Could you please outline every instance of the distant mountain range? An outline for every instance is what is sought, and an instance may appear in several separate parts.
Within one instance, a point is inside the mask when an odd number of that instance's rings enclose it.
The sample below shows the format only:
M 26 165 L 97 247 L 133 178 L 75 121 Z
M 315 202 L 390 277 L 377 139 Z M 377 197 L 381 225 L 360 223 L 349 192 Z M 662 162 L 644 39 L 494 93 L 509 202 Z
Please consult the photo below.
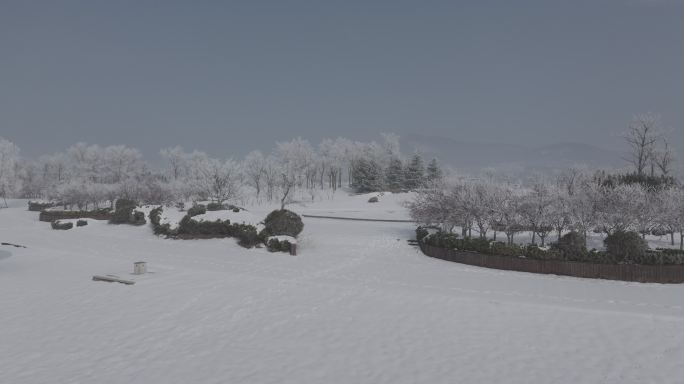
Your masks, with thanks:
M 401 144 L 405 151 L 416 149 L 428 160 L 434 157 L 438 158 L 442 164 L 451 166 L 459 170 L 467 172 L 476 172 L 489 168 L 523 174 L 535 172 L 547 173 L 574 166 L 578 167 L 599 168 L 616 168 L 625 166 L 624 154 L 618 151 L 605 149 L 588 144 L 578 143 L 558 143 L 541 146 L 530 146 L 495 143 L 468 142 L 442 137 L 427 136 L 412 134 L 401 138 Z

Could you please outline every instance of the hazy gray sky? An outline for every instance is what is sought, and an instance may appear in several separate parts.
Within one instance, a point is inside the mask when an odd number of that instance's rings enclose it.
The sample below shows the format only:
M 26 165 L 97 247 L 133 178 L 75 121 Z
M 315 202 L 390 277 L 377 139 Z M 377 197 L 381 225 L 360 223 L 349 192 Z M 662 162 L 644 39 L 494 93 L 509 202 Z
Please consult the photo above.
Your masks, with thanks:
M 101 144 L 132 144 L 150 155 L 161 147 L 178 144 L 223 155 L 234 153 L 240 155 L 253 148 L 269 149 L 275 141 L 300 136 L 316 140 L 340 135 L 362 140 L 376 137 L 378 132 L 418 133 L 470 140 L 539 144 L 562 141 L 577 141 L 612 147 L 633 113 L 652 111 L 661 114 L 666 125 L 675 128 L 675 147 L 684 148 L 684 136 L 678 130 L 684 123 L 684 4 L 681 0 L 455 1 L 91 1 L 0 1 L 0 136 L 13 140 L 29 155 L 59 150 L 78 140 Z

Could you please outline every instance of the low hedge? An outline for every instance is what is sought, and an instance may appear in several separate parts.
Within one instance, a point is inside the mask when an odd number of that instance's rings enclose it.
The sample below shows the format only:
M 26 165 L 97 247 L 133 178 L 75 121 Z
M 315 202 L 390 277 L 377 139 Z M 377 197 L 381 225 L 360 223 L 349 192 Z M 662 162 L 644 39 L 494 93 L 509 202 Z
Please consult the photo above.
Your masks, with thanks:
M 154 233 L 158 235 L 163 235 L 171 238 L 184 239 L 217 238 L 233 237 L 238 239 L 238 244 L 249 249 L 264 240 L 258 235 L 256 227 L 246 224 L 236 223 L 232 223 L 228 220 L 223 221 L 219 220 L 213 221 L 198 221 L 193 219 L 189 213 L 181 219 L 178 228 L 172 229 L 169 224 L 161 224 L 161 215 L 163 211 L 163 207 L 158 207 L 150 211 L 149 217 Z
M 227 210 L 228 208 L 222 204 L 212 202 L 206 205 L 206 210 L 209 211 L 218 211 Z
M 73 211 L 51 210 L 42 210 L 39 215 L 39 220 L 45 222 L 52 222 L 58 220 L 78 219 L 83 218 L 98 220 L 109 220 L 112 218 L 113 214 L 111 210 L 107 208 L 90 211 Z
M 169 223 L 161 224 L 161 215 L 164 207 L 160 206 L 150 211 L 149 216 L 150 222 L 152 226 L 153 230 L 156 235 L 160 235 L 171 236 L 171 229 Z
M 197 204 L 187 210 L 187 216 L 192 217 L 203 214 L 206 214 L 207 210 L 207 206 L 201 204 Z
M 671 265 L 684 264 L 684 250 L 666 249 L 646 250 L 642 252 L 633 252 L 627 255 L 621 255 L 616 252 L 588 250 L 583 245 L 579 246 L 579 241 L 584 241 L 575 235 L 571 235 L 547 249 L 540 248 L 535 245 L 522 246 L 517 244 L 509 245 L 502 242 L 493 242 L 489 240 L 477 238 L 471 239 L 461 239 L 455 234 L 439 232 L 429 235 L 427 228 L 420 227 L 416 230 L 418 242 L 441 248 L 475 252 L 492 255 L 515 257 L 522 257 L 540 260 L 552 260 L 607 264 Z M 634 236 L 629 235 L 630 239 Z
M 44 210 L 50 208 L 54 207 L 58 205 L 57 203 L 49 202 L 37 202 L 29 201 L 28 204 L 28 210 L 30 211 L 39 212 Z
M 88 225 L 88 221 L 86 220 L 78 220 L 76 224 L 77 227 L 81 227 L 86 226 Z

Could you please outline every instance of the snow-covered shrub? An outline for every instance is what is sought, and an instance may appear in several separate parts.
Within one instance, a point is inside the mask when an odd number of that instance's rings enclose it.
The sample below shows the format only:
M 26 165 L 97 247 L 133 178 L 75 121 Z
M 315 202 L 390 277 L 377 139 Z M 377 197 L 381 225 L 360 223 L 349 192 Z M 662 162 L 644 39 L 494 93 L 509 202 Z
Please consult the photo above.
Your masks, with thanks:
M 232 236 L 238 239 L 238 244 L 246 248 L 251 248 L 261 241 L 260 240 L 256 227 L 246 224 L 235 223 L 231 225 L 231 236 Z
M 71 222 L 61 222 L 58 220 L 51 222 L 51 225 L 52 229 L 57 230 L 69 230 L 73 228 L 73 223 Z
M 303 230 L 304 225 L 300 216 L 292 211 L 283 209 L 281 210 L 276 210 L 270 213 L 266 218 L 264 222 L 265 227 L 263 232 L 265 236 L 270 236 L 285 235 L 295 237 Z
M 192 218 L 190 212 L 194 207 L 188 210 L 188 214 L 181 219 L 178 226 L 177 233 L 183 237 L 187 238 L 192 237 L 225 237 L 229 236 L 229 229 L 230 223 L 228 220 L 224 221 L 219 220 L 213 221 L 197 221 Z
M 256 228 L 252 225 L 239 223 L 232 223 L 228 220 L 224 220 L 206 221 L 202 220 L 198 221 L 193 219 L 190 215 L 186 215 L 179 223 L 178 228 L 172 231 L 168 231 L 168 224 L 159 226 L 159 231 L 173 237 L 179 237 L 184 239 L 201 238 L 214 238 L 233 237 L 238 239 L 238 244 L 247 248 L 251 248 L 261 241 Z
M 148 216 L 152 225 L 154 226 L 162 224 L 161 223 L 161 215 L 163 212 L 163 208 L 164 207 L 160 206 L 151 210 Z
M 191 217 L 204 214 L 208 211 L 206 206 L 201 204 L 197 204 L 187 210 L 187 216 Z
M 76 224 L 77 227 L 81 227 L 86 226 L 88 225 L 88 221 L 86 220 L 78 220 Z
M 372 196 L 374 197 L 369 198 L 368 202 L 371 203 L 377 203 L 379 202 L 379 198 L 376 196 Z
M 643 258 L 648 248 L 648 244 L 638 233 L 631 231 L 617 231 L 605 237 L 604 244 L 606 248 L 606 252 L 612 257 L 615 262 L 620 263 L 634 263 Z
M 149 218 L 153 229 L 153 231 L 156 235 L 160 235 L 171 236 L 171 229 L 170 224 L 166 223 L 167 224 L 161 224 L 161 215 L 163 211 L 163 207 L 159 205 L 159 207 L 152 209 L 149 214 Z
M 270 252 L 285 252 L 289 253 L 291 250 L 292 244 L 289 240 L 285 239 L 280 239 L 276 237 L 270 237 L 267 242 L 267 247 Z

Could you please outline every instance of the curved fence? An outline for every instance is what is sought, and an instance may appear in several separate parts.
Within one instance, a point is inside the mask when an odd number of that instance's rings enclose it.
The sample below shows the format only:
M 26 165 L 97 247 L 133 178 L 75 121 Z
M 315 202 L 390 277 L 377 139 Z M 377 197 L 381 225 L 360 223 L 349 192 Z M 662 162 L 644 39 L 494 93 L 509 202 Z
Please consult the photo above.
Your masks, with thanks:
M 644 265 L 622 264 L 600 264 L 551 260 L 542 260 L 483 254 L 479 253 L 445 249 L 424 244 L 420 244 L 421 251 L 426 255 L 435 258 L 470 265 L 495 269 L 545 274 L 552 274 L 577 277 L 651 283 L 684 283 L 684 265 Z

